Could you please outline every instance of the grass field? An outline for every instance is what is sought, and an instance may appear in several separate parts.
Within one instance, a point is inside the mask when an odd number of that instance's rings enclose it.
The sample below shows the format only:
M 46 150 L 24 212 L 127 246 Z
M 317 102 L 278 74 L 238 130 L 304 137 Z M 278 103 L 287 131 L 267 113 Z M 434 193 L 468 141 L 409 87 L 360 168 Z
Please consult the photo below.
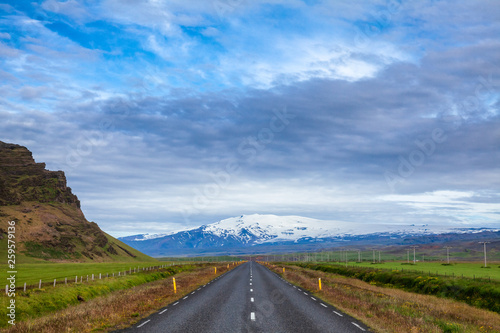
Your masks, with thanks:
M 170 266 L 164 269 L 95 281 L 91 283 L 83 283 L 63 285 L 55 288 L 50 286 L 40 289 L 36 288 L 26 292 L 18 291 L 16 295 L 16 326 L 11 328 L 10 332 L 87 332 L 109 328 L 110 325 L 123 324 L 131 320 L 134 322 L 139 320 L 144 311 L 151 311 L 153 306 L 158 308 L 165 305 L 165 297 L 170 301 L 190 290 L 191 284 L 213 279 L 236 266 L 230 265 L 230 269 L 223 263 L 217 265 L 217 275 L 213 271 L 214 264 L 182 265 Z M 0 295 L 0 316 L 6 318 L 7 308 L 9 297 Z M 171 276 L 176 277 L 178 295 L 174 293 Z M 9 327 L 6 321 L 0 321 L 0 327 Z M 77 315 L 78 309 L 83 307 L 83 313 Z M 96 304 L 106 304 L 98 308 Z M 89 309 L 94 312 L 89 317 Z M 67 329 L 75 326 L 79 328 Z M 201 281 L 198 277 L 204 277 Z M 143 296 L 140 291 L 145 292 Z
M 406 332 L 432 332 L 461 333 L 500 332 L 500 314 L 463 303 L 441 297 L 417 294 L 392 287 L 380 286 L 354 278 L 350 278 L 326 272 L 300 267 L 285 265 L 287 271 L 283 274 L 283 266 L 266 264 L 269 268 L 281 276 L 353 316 L 361 320 L 372 328 L 374 332 L 389 332 L 393 333 Z M 318 290 L 318 277 L 322 282 L 322 291 Z M 452 279 L 463 281 L 465 279 Z
M 104 263 L 54 263 L 50 262 L 26 264 L 20 264 L 16 266 L 17 271 L 16 278 L 16 286 L 21 287 L 26 282 L 27 285 L 37 285 L 40 279 L 44 282 L 52 282 L 56 278 L 60 283 L 67 277 L 69 282 L 75 281 L 75 276 L 79 277 L 83 276 L 85 281 L 87 275 L 95 274 L 98 278 L 99 272 L 105 276 L 107 272 L 111 275 L 113 273 L 118 274 L 118 272 L 131 269 L 138 267 L 144 267 L 157 266 L 163 264 L 157 261 L 152 262 L 146 262 L 122 263 L 118 262 Z M 0 275 L 1 281 L 6 281 L 7 275 L 7 270 L 1 270 Z
M 405 270 L 394 270 L 340 265 L 336 264 L 318 263 L 299 263 L 295 262 L 294 265 L 304 268 L 316 270 L 351 278 L 355 278 L 371 284 L 385 287 L 396 288 L 410 292 L 429 295 L 432 295 L 464 302 L 474 306 L 496 312 L 500 314 L 500 280 L 494 279 L 476 279 L 446 276 L 442 275 L 437 276 L 433 275 L 429 276 L 424 273 Z
M 485 264 L 480 262 L 468 263 L 456 263 L 449 265 L 442 265 L 442 263 L 430 262 L 420 262 L 413 265 L 403 265 L 407 262 L 388 262 L 377 264 L 373 264 L 366 262 L 361 263 L 348 263 L 352 266 L 367 267 L 380 269 L 399 270 L 421 272 L 421 274 L 445 275 L 448 276 L 478 278 L 488 278 L 500 280 L 500 264 L 498 263 L 489 264 L 489 268 L 481 268 Z

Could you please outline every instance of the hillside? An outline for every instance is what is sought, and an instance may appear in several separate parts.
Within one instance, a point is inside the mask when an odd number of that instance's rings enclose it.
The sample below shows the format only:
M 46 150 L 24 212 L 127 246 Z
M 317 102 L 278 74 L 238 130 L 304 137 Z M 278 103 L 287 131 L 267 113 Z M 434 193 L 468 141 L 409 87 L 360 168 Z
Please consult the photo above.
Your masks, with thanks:
M 92 261 L 96 262 L 117 261 L 151 261 L 152 259 L 102 231 L 96 223 L 87 221 L 80 207 L 80 202 L 77 197 L 67 185 L 64 171 L 50 171 L 45 169 L 45 163 L 35 163 L 31 152 L 25 147 L 0 141 L 0 255 L 6 251 L 7 247 L 6 242 L 7 225 L 8 221 L 16 221 L 16 237 L 17 259 L 18 263 L 38 261 L 40 260 L 78 262 Z

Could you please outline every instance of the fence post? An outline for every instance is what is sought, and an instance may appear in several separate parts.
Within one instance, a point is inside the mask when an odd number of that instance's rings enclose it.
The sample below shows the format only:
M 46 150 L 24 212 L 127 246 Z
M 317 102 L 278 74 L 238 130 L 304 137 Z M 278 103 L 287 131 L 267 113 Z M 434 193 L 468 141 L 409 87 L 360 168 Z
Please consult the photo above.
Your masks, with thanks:
M 99 273 L 99 279 L 101 279 L 101 273 Z
M 8 293 L 8 288 L 9 290 L 8 285 L 6 285 L 5 292 L 7 295 Z
M 94 274 L 92 274 L 92 281 L 94 281 Z
M 54 283 L 53 285 L 55 288 L 56 284 L 56 279 L 54 279 Z
M 26 292 L 26 281 L 24 284 L 24 292 Z
M 67 284 L 67 277 L 65 277 L 65 284 Z
M 42 280 L 40 278 L 39 283 L 39 289 L 41 289 Z
M 75 285 L 78 281 L 77 276 L 75 276 Z

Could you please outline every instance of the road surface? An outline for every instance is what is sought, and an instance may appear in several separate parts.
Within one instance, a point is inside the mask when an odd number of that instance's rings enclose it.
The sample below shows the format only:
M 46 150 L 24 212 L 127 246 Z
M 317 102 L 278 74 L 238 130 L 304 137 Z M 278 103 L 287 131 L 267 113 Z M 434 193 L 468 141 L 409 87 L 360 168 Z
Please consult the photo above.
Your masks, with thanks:
M 116 332 L 125 333 L 138 332 L 153 333 L 168 332 L 191 333 L 202 333 L 218 332 L 223 333 L 252 332 L 305 332 L 309 333 L 320 332 L 358 333 L 370 331 L 365 325 L 298 287 L 288 283 L 279 276 L 260 264 L 250 261 L 235 268 L 139 322 L 133 326 Z

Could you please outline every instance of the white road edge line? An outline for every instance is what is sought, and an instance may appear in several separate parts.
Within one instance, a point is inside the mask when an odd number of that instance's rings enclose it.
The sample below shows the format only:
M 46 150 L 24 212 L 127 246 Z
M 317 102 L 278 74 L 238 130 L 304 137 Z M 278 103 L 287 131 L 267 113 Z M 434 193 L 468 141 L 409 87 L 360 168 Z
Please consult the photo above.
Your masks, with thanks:
M 332 312 L 338 315 L 338 316 L 343 317 L 343 315 L 342 314 L 335 311 Z
M 162 314 L 168 310 L 169 309 L 165 309 L 162 311 L 158 313 L 161 314 Z
M 359 325 L 353 322 L 350 322 L 361 330 L 363 331 L 367 331 Z
M 139 328 L 143 326 L 152 320 L 148 320 L 146 321 L 140 325 L 137 326 L 137 328 Z
M 255 315 L 255 313 L 253 312 L 251 312 L 250 317 L 251 320 L 254 321 L 256 320 Z

